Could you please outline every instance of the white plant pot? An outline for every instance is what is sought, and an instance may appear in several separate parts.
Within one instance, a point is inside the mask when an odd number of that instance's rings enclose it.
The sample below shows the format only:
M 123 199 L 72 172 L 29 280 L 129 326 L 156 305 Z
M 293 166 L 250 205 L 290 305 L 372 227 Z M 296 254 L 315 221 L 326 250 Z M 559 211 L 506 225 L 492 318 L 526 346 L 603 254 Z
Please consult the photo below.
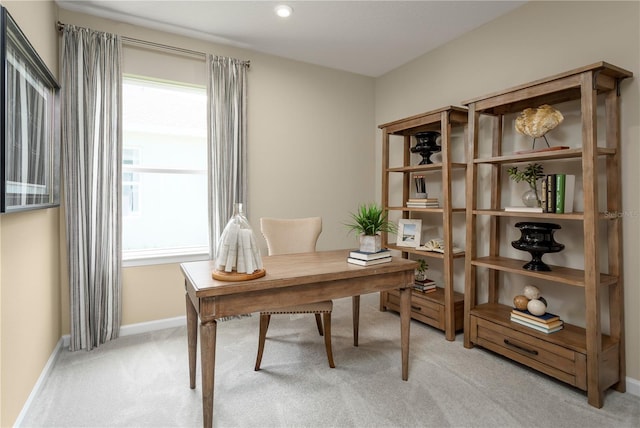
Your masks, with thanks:
M 381 251 L 381 235 L 360 235 L 360 251 L 372 253 Z

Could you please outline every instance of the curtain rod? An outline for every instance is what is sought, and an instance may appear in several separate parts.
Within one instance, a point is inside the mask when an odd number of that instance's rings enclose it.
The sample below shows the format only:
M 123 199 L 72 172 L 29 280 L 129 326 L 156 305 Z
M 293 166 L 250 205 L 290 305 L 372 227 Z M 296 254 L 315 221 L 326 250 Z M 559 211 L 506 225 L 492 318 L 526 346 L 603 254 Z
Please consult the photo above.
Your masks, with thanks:
M 203 52 L 163 44 L 129 37 L 125 36 L 120 36 L 123 42 L 128 44 L 139 45 L 145 46 L 161 50 L 173 51 L 184 54 L 194 56 L 205 59 L 207 54 Z M 66 25 L 58 20 L 56 24 L 58 32 L 62 32 Z M 247 61 L 241 61 L 247 66 L 245 67 L 250 68 L 250 61 L 246 60 Z

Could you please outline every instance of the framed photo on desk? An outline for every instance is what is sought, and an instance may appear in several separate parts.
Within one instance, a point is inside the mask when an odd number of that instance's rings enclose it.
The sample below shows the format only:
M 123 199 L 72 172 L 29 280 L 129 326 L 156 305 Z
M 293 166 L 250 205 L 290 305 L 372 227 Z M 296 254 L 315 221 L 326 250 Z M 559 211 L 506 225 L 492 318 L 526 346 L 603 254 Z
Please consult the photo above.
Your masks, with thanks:
M 397 245 L 407 247 L 418 247 L 420 244 L 422 223 L 422 219 L 400 219 L 398 224 Z

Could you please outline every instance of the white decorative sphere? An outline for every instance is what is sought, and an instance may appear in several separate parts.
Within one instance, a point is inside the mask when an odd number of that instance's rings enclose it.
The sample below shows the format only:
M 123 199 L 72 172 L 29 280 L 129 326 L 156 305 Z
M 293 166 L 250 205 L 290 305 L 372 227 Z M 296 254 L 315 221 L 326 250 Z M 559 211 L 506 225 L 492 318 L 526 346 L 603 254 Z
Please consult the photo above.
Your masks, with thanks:
M 532 314 L 538 316 L 544 315 L 546 311 L 546 305 L 542 301 L 535 299 L 533 299 L 528 302 L 527 307 L 528 311 Z
M 523 293 L 527 298 L 531 300 L 534 299 L 538 299 L 540 296 L 540 291 L 536 286 L 530 285 L 528 285 L 524 287 Z

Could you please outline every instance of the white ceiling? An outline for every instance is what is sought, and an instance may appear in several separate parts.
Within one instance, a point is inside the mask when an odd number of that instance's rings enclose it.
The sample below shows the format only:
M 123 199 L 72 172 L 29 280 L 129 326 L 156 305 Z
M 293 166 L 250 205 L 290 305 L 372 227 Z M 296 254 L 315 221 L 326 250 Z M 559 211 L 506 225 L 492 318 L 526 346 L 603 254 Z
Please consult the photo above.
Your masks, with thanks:
M 527 1 L 495 1 L 312 1 L 191 1 L 55 0 L 60 7 L 123 22 L 249 49 L 256 51 L 373 77 L 378 77 L 520 6 Z M 294 10 L 293 15 L 286 19 L 278 18 L 273 10 L 277 4 L 289 4 Z

